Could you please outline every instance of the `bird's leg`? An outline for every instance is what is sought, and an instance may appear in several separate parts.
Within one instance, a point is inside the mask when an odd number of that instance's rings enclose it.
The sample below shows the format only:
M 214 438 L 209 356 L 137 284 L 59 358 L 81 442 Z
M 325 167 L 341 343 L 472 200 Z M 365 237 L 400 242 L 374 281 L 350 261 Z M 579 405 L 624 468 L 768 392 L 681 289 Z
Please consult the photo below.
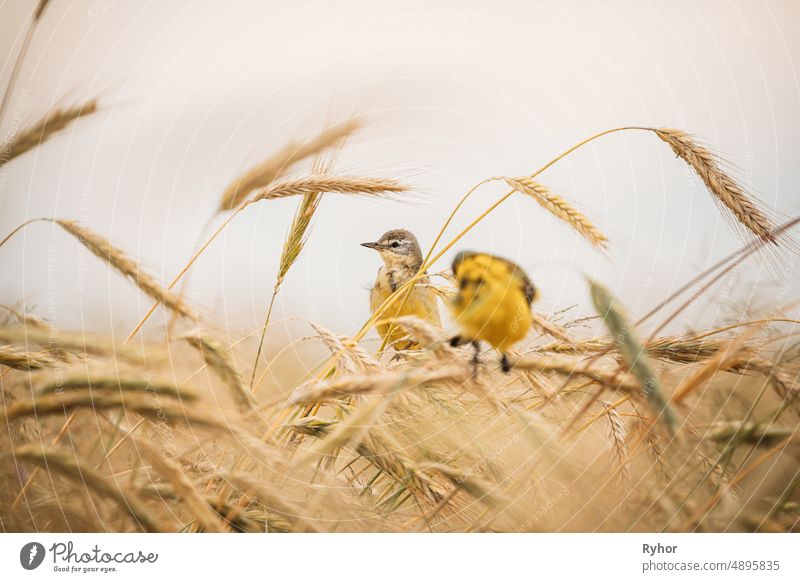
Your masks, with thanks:
M 500 362 L 502 371 L 507 374 L 509 373 L 511 369 L 511 365 L 509 361 L 508 357 L 506 353 L 502 353 Z
M 480 345 L 479 341 L 470 339 L 460 335 L 454 335 L 449 341 L 449 345 L 452 347 L 459 347 L 471 343 L 475 351 L 471 362 L 474 370 L 474 374 L 477 374 L 477 370 L 480 362 L 479 359 Z
M 480 351 L 480 343 L 476 340 L 472 340 L 472 345 L 474 349 L 474 354 L 472 359 L 472 363 L 474 370 L 475 375 L 477 375 L 478 368 L 480 363 L 479 355 Z

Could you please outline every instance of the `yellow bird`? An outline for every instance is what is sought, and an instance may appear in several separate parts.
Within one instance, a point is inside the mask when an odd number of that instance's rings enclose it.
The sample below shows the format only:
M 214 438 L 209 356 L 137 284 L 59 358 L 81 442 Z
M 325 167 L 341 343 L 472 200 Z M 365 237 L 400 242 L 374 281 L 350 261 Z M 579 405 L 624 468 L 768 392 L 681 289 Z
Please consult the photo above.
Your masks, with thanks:
M 373 314 L 387 298 L 401 286 L 416 275 L 422 265 L 423 257 L 416 237 L 408 230 L 398 229 L 386 232 L 377 242 L 362 243 L 362 246 L 378 251 L 384 264 L 379 270 L 370 294 L 370 310 Z M 398 343 L 407 336 L 399 325 L 392 326 L 391 322 L 397 317 L 411 315 L 418 317 L 436 326 L 441 327 L 438 305 L 435 292 L 424 285 L 429 285 L 429 279 L 425 276 L 414 285 L 410 294 L 401 309 L 402 295 L 379 319 L 384 322 L 376 326 L 380 336 L 397 349 L 409 349 L 417 346 L 412 342 L 408 342 L 404 345 Z M 388 339 L 389 329 L 393 328 Z
M 452 266 L 458 289 L 449 307 L 462 333 L 451 338 L 451 345 L 456 346 L 471 342 L 475 348 L 474 362 L 477 363 L 480 340 L 486 341 L 501 353 L 501 368 L 506 373 L 511 369 L 506 352 L 516 343 L 524 339 L 532 323 L 531 304 L 536 297 L 537 291 L 523 270 L 513 262 L 484 253 L 462 252 L 455 257 Z

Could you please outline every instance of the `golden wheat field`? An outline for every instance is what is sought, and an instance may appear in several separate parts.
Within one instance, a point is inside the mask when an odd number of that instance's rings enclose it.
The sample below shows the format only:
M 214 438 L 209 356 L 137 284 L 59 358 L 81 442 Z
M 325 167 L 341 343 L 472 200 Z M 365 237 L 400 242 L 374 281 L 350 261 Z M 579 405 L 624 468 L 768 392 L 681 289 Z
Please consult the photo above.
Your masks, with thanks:
M 791 235 L 797 222 L 760 203 L 711 146 L 686 130 L 645 125 L 611 127 L 567 146 L 523 175 L 490 175 L 466 192 L 453 187 L 450 216 L 437 231 L 419 232 L 424 262 L 352 335 L 327 328 L 299 307 L 297 316 L 309 321 L 303 338 L 272 338 L 274 300 L 309 246 L 321 201 L 330 195 L 415 202 L 404 176 L 339 171 L 336 160 L 343 147 L 360 136 L 370 120 L 342 115 L 314 134 L 271 146 L 269 154 L 229 181 L 208 213 L 208 228 L 172 279 L 156 278 L 146 261 L 97 225 L 88 226 L 66 207 L 57 215 L 28 218 L 0 236 L 0 258 L 19 237 L 36 237 L 43 222 L 130 285 L 153 305 L 127 329 L 62 328 L 19 299 L 0 312 L 0 530 L 9 532 L 793 532 L 800 528 L 800 344 L 797 340 L 797 297 L 778 295 L 766 287 L 728 318 L 698 328 L 685 312 L 698 301 L 711 301 L 730 277 L 754 264 L 777 270 L 798 252 Z M 740 235 L 741 246 L 636 317 L 630 316 L 616 289 L 602 280 L 585 278 L 581 292 L 593 312 L 588 318 L 534 304 L 528 335 L 509 352 L 510 373 L 501 372 L 497 353 L 484 344 L 475 364 L 471 346 L 453 347 L 450 321 L 440 327 L 413 316 L 389 317 L 418 284 L 434 292 L 443 315 L 457 290 L 448 260 L 472 230 L 495 219 L 494 209 L 513 199 L 568 230 L 599 257 L 614 251 L 615 237 L 548 181 L 547 173 L 590 144 L 600 151 L 611 133 L 618 139 L 644 135 L 676 157 Z M 233 335 L 210 305 L 198 305 L 187 291 L 195 264 L 246 213 L 290 198 L 296 209 L 282 245 L 262 250 L 278 259 L 278 271 L 262 324 Z M 0 165 L 6 173 L 45 144 L 52 148 L 104 110 L 99 98 L 54 108 L 4 137 Z M 327 354 L 306 368 L 275 372 L 265 348 L 290 350 L 301 340 L 323 346 Z M 457 213 L 464 203 L 488 185 L 502 185 L 506 194 L 488 201 L 485 212 L 467 217 Z M 389 322 L 410 340 L 402 346 L 368 342 L 377 324 Z M 29 35 L 48 11 L 46 0 L 32 17 Z M 14 94 L 14 75 L 5 90 L 4 110 Z

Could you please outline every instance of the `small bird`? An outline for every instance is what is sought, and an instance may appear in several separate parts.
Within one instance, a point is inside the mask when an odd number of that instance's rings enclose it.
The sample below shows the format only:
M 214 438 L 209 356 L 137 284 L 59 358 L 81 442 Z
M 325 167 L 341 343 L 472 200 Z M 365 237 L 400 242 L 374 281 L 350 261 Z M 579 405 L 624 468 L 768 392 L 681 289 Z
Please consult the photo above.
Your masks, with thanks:
M 480 340 L 486 341 L 501 353 L 501 368 L 506 374 L 511 368 L 506 352 L 515 344 L 523 340 L 532 324 L 531 305 L 538 292 L 523 270 L 511 261 L 487 254 L 463 251 L 455 257 L 452 267 L 458 289 L 449 306 L 462 333 L 452 338 L 450 342 L 454 347 L 471 342 L 475 348 L 474 362 L 477 367 Z
M 423 262 L 422 254 L 416 237 L 407 229 L 388 230 L 377 242 L 365 242 L 362 246 L 379 251 L 384 264 L 379 270 L 370 294 L 370 310 L 373 314 L 387 298 L 401 286 L 417 274 Z M 440 328 L 441 322 L 435 292 L 427 286 L 430 282 L 427 276 L 417 282 L 401 308 L 402 295 L 386 312 L 381 318 L 384 322 L 377 325 L 378 334 L 397 349 L 410 349 L 417 346 L 411 341 L 400 343 L 407 336 L 399 325 L 390 325 L 394 319 L 402 316 L 411 315 L 418 317 Z

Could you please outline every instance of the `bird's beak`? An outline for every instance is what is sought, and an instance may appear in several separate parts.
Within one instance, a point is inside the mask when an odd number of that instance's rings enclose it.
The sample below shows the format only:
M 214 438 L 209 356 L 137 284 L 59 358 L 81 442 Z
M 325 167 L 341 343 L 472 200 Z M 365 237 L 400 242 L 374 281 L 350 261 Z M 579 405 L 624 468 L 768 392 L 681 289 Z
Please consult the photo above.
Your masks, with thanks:
M 382 249 L 382 245 L 377 242 L 364 242 L 366 243 L 361 243 L 361 246 L 375 250 L 380 250 Z

